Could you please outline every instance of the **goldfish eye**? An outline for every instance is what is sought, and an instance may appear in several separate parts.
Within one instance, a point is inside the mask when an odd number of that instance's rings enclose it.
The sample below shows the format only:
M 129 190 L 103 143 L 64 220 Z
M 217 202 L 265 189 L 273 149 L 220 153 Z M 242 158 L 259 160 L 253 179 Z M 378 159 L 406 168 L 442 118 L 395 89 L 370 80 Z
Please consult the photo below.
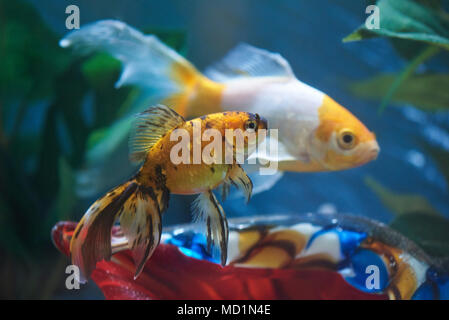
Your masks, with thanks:
M 347 150 L 354 148 L 357 143 L 355 135 L 350 131 L 346 130 L 342 130 L 339 134 L 338 139 L 338 144 L 342 149 Z
M 245 130 L 249 132 L 254 132 L 256 130 L 257 126 L 257 122 L 254 120 L 248 120 L 247 122 L 246 120 L 245 126 Z

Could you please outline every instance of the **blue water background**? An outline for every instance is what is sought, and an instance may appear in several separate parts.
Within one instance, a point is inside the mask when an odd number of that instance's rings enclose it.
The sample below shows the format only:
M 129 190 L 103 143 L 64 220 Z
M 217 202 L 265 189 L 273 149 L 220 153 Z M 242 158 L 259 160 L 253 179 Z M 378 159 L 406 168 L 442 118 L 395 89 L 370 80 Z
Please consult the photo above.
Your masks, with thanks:
M 449 151 L 449 113 L 428 114 L 410 106 L 390 107 L 379 117 L 377 110 L 379 103 L 366 101 L 352 95 L 346 88 L 349 83 L 369 78 L 384 72 L 397 72 L 404 68 L 406 61 L 400 58 L 387 40 L 381 39 L 351 43 L 341 43 L 343 38 L 364 22 L 366 1 L 338 0 L 235 1 L 180 0 L 176 1 L 120 1 L 102 0 L 68 1 L 30 0 L 53 29 L 62 36 L 67 32 L 65 28 L 65 7 L 71 3 L 80 7 L 82 25 L 96 20 L 109 18 L 120 19 L 140 29 L 150 27 L 186 30 L 188 35 L 188 49 L 187 58 L 201 70 L 225 55 L 227 51 L 242 41 L 281 54 L 288 60 L 299 79 L 325 92 L 351 111 L 376 133 L 381 149 L 378 160 L 360 168 L 340 172 L 320 173 L 287 173 L 273 189 L 254 196 L 247 207 L 242 199 L 223 202 L 223 207 L 229 216 L 315 211 L 324 204 L 332 204 L 337 211 L 367 216 L 386 222 L 392 219 L 393 215 L 364 183 L 364 179 L 368 174 L 395 192 L 420 194 L 426 197 L 436 209 L 449 217 L 448 185 L 432 159 L 422 147 L 425 142 Z M 193 197 L 172 196 L 170 207 L 164 219 L 167 224 L 190 221 L 189 207 Z M 448 71 L 448 55 L 444 54 L 418 71 Z

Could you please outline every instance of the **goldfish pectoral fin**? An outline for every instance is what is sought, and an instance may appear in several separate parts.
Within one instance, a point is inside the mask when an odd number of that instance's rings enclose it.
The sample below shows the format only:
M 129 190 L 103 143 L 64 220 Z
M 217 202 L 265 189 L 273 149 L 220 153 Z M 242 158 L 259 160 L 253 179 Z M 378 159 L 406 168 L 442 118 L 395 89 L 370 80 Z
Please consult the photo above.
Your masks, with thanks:
M 137 192 L 130 197 L 125 203 L 119 213 L 119 221 L 124 234 L 128 241 L 128 247 L 131 251 L 136 267 L 134 279 L 138 277 L 143 269 L 147 261 L 151 256 L 158 245 L 162 234 L 162 227 L 161 212 L 155 195 L 151 188 L 140 186 Z
M 250 180 L 252 181 L 253 187 L 251 195 L 253 196 L 257 194 L 271 189 L 283 176 L 285 172 L 278 170 L 270 170 L 270 174 L 261 174 L 261 168 L 264 168 L 257 164 L 243 164 L 242 167 L 249 177 Z M 233 190 L 228 192 L 227 197 L 229 199 L 236 199 L 241 197 L 241 193 Z
M 228 239 L 229 235 L 228 224 L 225 213 L 212 191 L 208 191 L 199 195 L 192 205 L 192 209 L 195 222 L 200 222 L 202 226 L 206 228 L 207 249 L 210 254 L 212 249 L 212 255 L 215 259 L 219 253 L 221 263 L 223 266 L 226 264 L 227 256 Z
M 232 184 L 238 189 L 240 189 L 244 193 L 246 200 L 247 204 L 248 203 L 251 197 L 253 188 L 253 184 L 251 180 L 244 170 L 239 164 L 234 164 L 230 169 L 227 176 L 227 181 L 228 181 Z
M 243 76 L 258 77 L 265 76 L 294 77 L 293 72 L 288 62 L 279 54 L 270 52 L 266 50 L 255 47 L 245 43 L 241 43 L 229 52 L 222 60 L 207 68 L 204 74 L 213 80 L 222 82 L 236 77 Z
M 80 268 L 80 282 L 85 282 L 95 268 L 98 261 L 105 260 L 109 260 L 112 254 L 111 243 L 111 230 L 117 215 L 125 202 L 137 189 L 137 183 L 133 181 L 129 181 L 112 190 L 92 204 L 78 224 L 70 243 L 70 247 L 72 263 Z
M 268 137 L 257 146 L 257 151 L 252 153 L 248 158 L 248 162 L 250 163 L 258 160 L 263 165 L 269 162 L 293 161 L 298 160 L 298 156 L 293 155 L 291 151 L 280 141 L 276 139 Z
M 227 181 L 226 181 L 222 183 L 221 190 L 222 191 L 221 194 L 222 201 L 225 201 L 229 195 L 230 191 L 230 183 Z
M 171 109 L 163 105 L 155 105 L 136 115 L 136 117 L 131 134 L 129 142 L 130 155 L 130 159 L 135 162 L 139 162 L 144 161 L 149 150 L 170 130 L 184 123 L 185 122 L 184 118 Z
M 284 172 L 279 170 L 274 170 L 272 174 L 269 174 L 261 175 L 259 171 L 255 171 L 248 174 L 253 183 L 253 190 L 252 194 L 254 195 L 271 189 L 282 177 L 284 174 Z

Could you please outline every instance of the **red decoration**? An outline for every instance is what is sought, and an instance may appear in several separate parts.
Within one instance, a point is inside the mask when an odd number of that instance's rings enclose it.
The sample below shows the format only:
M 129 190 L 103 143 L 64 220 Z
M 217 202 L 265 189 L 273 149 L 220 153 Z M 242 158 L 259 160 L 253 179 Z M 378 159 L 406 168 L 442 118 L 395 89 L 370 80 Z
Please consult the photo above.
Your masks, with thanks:
M 113 255 L 111 261 L 103 261 L 99 262 L 91 277 L 100 288 L 107 299 L 186 299 L 190 300 L 201 299 L 333 299 L 387 299 L 386 295 L 371 294 L 360 291 L 346 282 L 340 274 L 334 271 L 323 269 L 273 269 L 249 268 L 229 266 L 223 267 L 208 261 L 188 257 L 181 253 L 176 246 L 165 244 L 160 244 L 146 265 L 142 273 L 135 281 L 133 277 L 135 268 L 129 249 Z M 69 242 L 76 226 L 76 222 L 60 222 L 52 229 L 52 238 L 55 246 L 63 253 L 69 257 Z M 120 229 L 114 228 L 113 235 Z

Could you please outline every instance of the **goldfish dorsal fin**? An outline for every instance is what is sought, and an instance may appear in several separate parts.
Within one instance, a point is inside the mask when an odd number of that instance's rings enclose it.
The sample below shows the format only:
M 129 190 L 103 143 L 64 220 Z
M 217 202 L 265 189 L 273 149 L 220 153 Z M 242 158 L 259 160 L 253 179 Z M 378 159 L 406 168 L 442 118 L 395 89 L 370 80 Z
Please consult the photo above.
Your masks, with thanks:
M 255 47 L 245 43 L 241 43 L 233 49 L 219 62 L 206 69 L 205 75 L 216 81 L 224 81 L 232 78 L 244 76 L 255 77 L 268 76 L 295 77 L 289 64 L 280 54 L 270 52 L 266 50 Z
M 144 111 L 136 115 L 136 119 L 134 123 L 129 142 L 130 156 L 131 161 L 138 162 L 145 160 L 146 155 L 151 148 L 169 131 L 177 127 L 185 122 L 184 118 L 171 109 L 163 105 L 157 105 L 151 107 Z

